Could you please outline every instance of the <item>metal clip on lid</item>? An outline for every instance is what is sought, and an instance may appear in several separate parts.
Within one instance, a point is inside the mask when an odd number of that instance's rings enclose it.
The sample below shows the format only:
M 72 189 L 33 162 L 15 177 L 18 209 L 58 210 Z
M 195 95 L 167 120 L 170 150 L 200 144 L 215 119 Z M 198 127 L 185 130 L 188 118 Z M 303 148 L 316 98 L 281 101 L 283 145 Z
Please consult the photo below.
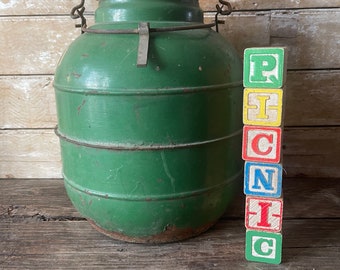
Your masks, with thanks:
M 140 22 L 139 25 L 138 29 L 139 35 L 139 43 L 137 61 L 137 67 L 145 67 L 147 64 L 148 55 L 149 41 L 149 23 L 145 22 Z
M 198 24 L 193 24 L 181 26 L 166 27 L 156 28 L 150 28 L 149 22 L 140 22 L 137 29 L 114 29 L 110 30 L 102 29 L 91 29 L 87 28 L 86 21 L 84 14 L 85 8 L 84 6 L 85 0 L 81 0 L 81 3 L 73 8 L 71 11 L 71 18 L 76 19 L 81 18 L 81 24 L 76 24 L 76 26 L 81 28 L 82 33 L 109 34 L 139 34 L 139 41 L 137 61 L 137 67 L 146 67 L 147 63 L 149 44 L 150 32 L 163 32 L 178 31 L 198 29 L 216 27 L 216 32 L 218 32 L 218 24 L 225 22 L 218 20 L 218 15 L 229 15 L 232 11 L 232 7 L 230 3 L 223 0 L 218 0 L 222 5 L 216 5 L 217 12 L 215 16 L 215 23 L 205 24 L 200 23 Z M 227 10 L 223 9 L 227 5 Z

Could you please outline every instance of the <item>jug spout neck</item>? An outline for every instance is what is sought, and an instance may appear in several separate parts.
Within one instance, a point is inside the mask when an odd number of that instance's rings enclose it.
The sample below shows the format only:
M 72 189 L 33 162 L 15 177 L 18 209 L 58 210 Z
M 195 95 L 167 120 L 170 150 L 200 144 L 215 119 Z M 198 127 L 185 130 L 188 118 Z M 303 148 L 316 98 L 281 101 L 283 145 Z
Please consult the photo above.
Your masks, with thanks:
M 203 13 L 199 6 L 198 0 L 100 0 L 98 8 L 95 13 L 95 19 L 96 23 L 126 22 L 151 22 L 155 21 L 174 22 L 190 22 L 203 23 Z

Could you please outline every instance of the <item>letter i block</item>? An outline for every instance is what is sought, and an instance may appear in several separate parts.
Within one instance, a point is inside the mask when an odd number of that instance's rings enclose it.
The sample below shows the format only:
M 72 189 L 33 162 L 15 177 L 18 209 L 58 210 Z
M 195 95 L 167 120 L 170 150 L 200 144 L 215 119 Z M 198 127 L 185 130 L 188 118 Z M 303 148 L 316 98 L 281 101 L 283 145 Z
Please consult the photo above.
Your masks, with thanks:
M 246 161 L 244 169 L 244 194 L 247 195 L 267 197 L 273 197 L 277 198 L 281 196 L 282 188 L 282 165 L 280 164 L 262 163 L 252 162 Z
M 272 47 L 270 48 L 249 48 L 244 51 L 244 76 L 243 80 L 244 84 L 244 87 L 255 88 L 281 88 L 284 82 L 285 62 L 285 48 L 276 48 Z
M 282 117 L 282 113 L 283 93 L 282 89 L 255 89 L 247 88 L 244 89 L 243 110 L 243 123 L 248 125 L 271 126 L 275 126 L 277 127 L 281 125 Z
M 282 255 L 282 235 L 277 233 L 269 233 L 265 232 L 255 231 L 248 230 L 246 234 L 246 259 L 249 261 L 260 262 L 272 264 L 280 264 Z
M 263 231 L 274 232 L 280 232 L 282 227 L 283 207 L 283 199 L 271 199 L 256 197 L 246 197 L 245 225 L 247 229 L 259 230 Z
M 243 133 L 242 158 L 247 161 L 255 161 L 264 162 L 279 163 L 281 156 L 281 128 L 273 127 L 244 126 Z

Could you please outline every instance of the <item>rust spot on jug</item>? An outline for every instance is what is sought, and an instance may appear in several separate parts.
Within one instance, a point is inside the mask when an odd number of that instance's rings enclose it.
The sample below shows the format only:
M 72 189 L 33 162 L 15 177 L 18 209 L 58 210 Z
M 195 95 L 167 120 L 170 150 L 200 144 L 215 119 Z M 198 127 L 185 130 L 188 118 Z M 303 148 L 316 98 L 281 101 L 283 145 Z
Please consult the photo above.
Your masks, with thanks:
M 74 72 L 72 72 L 71 75 L 76 78 L 80 78 L 81 76 L 81 74 Z
M 132 243 L 156 244 L 163 243 L 175 242 L 190 238 L 198 235 L 206 231 L 214 225 L 217 221 L 209 223 L 197 228 L 180 228 L 170 224 L 166 226 L 162 232 L 156 235 L 147 236 L 143 237 L 133 237 L 125 235 L 122 233 L 115 232 L 106 230 L 100 227 L 92 220 L 88 219 L 88 222 L 98 231 L 114 239 Z

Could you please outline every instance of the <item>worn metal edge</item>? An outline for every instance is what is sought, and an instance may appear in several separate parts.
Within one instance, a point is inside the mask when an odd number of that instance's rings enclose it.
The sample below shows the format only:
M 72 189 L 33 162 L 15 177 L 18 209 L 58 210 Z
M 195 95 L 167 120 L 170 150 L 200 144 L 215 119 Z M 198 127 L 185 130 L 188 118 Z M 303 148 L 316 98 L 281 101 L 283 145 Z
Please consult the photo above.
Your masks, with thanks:
M 91 219 L 87 219 L 91 226 L 95 228 L 99 232 L 113 239 L 131 243 L 146 244 L 162 244 L 181 241 L 190 238 L 197 236 L 202 233 L 206 231 L 214 225 L 218 220 L 215 221 L 196 228 L 179 228 L 175 226 L 168 226 L 164 228 L 164 231 L 158 234 L 149 236 L 129 236 L 122 233 L 111 231 L 104 229 L 99 226 Z
M 228 135 L 210 140 L 202 141 L 187 143 L 176 143 L 165 145 L 167 144 L 135 144 L 131 143 L 119 144 L 112 143 L 108 144 L 109 143 L 104 143 L 86 142 L 79 139 L 74 139 L 62 134 L 59 130 L 57 125 L 55 129 L 55 134 L 62 140 L 75 145 L 85 147 L 105 150 L 118 151 L 145 151 L 164 150 L 179 149 L 195 147 L 227 140 L 231 138 L 240 135 L 242 132 L 242 128 Z
M 223 187 L 233 183 L 235 181 L 243 174 L 243 167 L 242 169 L 221 183 L 210 187 L 201 189 L 199 190 L 182 192 L 174 194 L 167 194 L 159 195 L 161 194 L 153 195 L 149 195 L 139 196 L 123 194 L 123 195 L 119 194 L 115 194 L 93 190 L 88 189 L 81 186 L 72 181 L 66 176 L 64 174 L 64 181 L 65 185 L 67 185 L 71 188 L 80 192 L 91 196 L 113 200 L 126 201 L 143 201 L 147 202 L 154 201 L 171 201 L 176 199 L 180 199 L 193 197 L 198 196 L 202 194 L 214 192 L 216 190 L 222 189 Z
M 110 95 L 114 96 L 125 95 L 123 96 L 130 95 L 141 95 L 145 96 L 164 95 L 164 94 L 169 95 L 187 94 L 201 92 L 231 90 L 230 88 L 243 87 L 243 81 L 238 81 L 229 83 L 222 84 L 202 86 L 193 86 L 195 87 L 189 86 L 177 87 L 173 88 L 169 87 L 152 89 L 153 88 L 147 89 L 131 89 L 117 88 L 113 88 L 108 91 L 108 89 L 99 89 L 101 88 L 96 89 L 92 88 L 85 91 L 84 88 L 75 89 L 77 88 L 71 88 L 67 86 L 58 84 L 54 82 L 53 85 L 56 91 L 65 92 L 69 92 L 78 94 L 89 95 Z

